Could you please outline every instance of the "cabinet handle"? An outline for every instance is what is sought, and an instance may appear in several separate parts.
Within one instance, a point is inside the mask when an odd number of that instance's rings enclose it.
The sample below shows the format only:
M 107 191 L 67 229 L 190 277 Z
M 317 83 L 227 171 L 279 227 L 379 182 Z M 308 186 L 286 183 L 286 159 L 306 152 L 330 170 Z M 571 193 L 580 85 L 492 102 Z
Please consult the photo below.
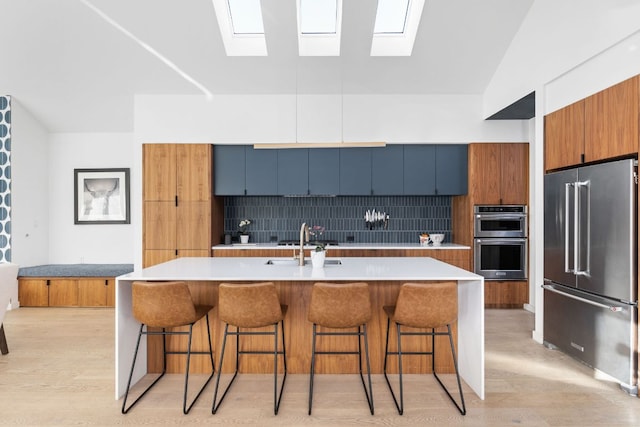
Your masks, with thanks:
M 178 197 L 176 194 L 175 199 L 175 205 L 177 208 L 178 204 Z

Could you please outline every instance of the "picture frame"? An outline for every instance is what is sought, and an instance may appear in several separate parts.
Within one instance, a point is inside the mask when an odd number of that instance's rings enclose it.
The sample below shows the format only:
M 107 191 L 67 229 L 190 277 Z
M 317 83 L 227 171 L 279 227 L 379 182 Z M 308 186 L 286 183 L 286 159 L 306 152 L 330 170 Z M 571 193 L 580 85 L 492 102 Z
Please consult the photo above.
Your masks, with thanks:
M 74 224 L 130 224 L 130 168 L 108 168 L 106 169 L 74 169 Z

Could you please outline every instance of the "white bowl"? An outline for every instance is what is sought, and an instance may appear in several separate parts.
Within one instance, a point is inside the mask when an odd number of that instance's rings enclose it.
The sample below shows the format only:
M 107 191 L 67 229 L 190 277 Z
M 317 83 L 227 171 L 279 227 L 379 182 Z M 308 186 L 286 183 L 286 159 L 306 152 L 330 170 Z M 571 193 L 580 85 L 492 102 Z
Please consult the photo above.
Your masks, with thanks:
M 439 245 L 444 241 L 445 235 L 446 234 L 430 234 L 429 237 L 433 245 Z

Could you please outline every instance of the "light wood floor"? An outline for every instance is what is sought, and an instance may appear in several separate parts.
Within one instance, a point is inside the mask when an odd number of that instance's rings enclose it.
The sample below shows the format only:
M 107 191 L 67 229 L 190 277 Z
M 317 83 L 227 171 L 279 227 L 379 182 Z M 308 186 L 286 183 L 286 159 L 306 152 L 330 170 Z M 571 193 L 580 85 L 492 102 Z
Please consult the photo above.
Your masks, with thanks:
M 431 425 L 436 426 L 640 426 L 640 399 L 628 396 L 615 385 L 594 378 L 591 370 L 558 352 L 549 350 L 531 340 L 533 315 L 523 310 L 486 310 L 486 399 L 481 401 L 465 386 L 468 415 L 462 417 L 453 407 L 431 376 L 411 376 L 406 378 L 405 397 L 405 415 L 398 416 L 382 376 L 374 376 L 375 417 L 369 414 L 359 379 L 355 376 L 319 376 L 316 381 L 313 416 L 307 416 L 307 375 L 288 376 L 279 416 L 274 417 L 272 407 L 272 376 L 241 376 L 216 415 L 211 415 L 212 383 L 188 415 L 182 415 L 182 377 L 177 375 L 165 378 L 127 415 L 120 415 L 121 401 L 114 400 L 114 309 L 23 308 L 6 313 L 5 326 L 10 353 L 0 357 L 0 425 L 25 426 L 56 425 L 124 425 L 203 424 L 281 426 L 313 425 L 320 426 L 376 425 L 395 426 Z

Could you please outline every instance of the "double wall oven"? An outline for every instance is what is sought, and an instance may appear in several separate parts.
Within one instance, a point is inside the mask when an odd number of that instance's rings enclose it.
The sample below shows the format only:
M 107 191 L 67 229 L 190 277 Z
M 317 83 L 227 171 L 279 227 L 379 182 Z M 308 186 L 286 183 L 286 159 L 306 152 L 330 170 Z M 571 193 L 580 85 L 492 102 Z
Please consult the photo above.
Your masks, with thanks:
M 527 219 L 527 207 L 523 205 L 475 205 L 474 210 L 474 273 L 484 276 L 486 280 L 523 280 L 527 278 L 527 232 L 528 228 Z

